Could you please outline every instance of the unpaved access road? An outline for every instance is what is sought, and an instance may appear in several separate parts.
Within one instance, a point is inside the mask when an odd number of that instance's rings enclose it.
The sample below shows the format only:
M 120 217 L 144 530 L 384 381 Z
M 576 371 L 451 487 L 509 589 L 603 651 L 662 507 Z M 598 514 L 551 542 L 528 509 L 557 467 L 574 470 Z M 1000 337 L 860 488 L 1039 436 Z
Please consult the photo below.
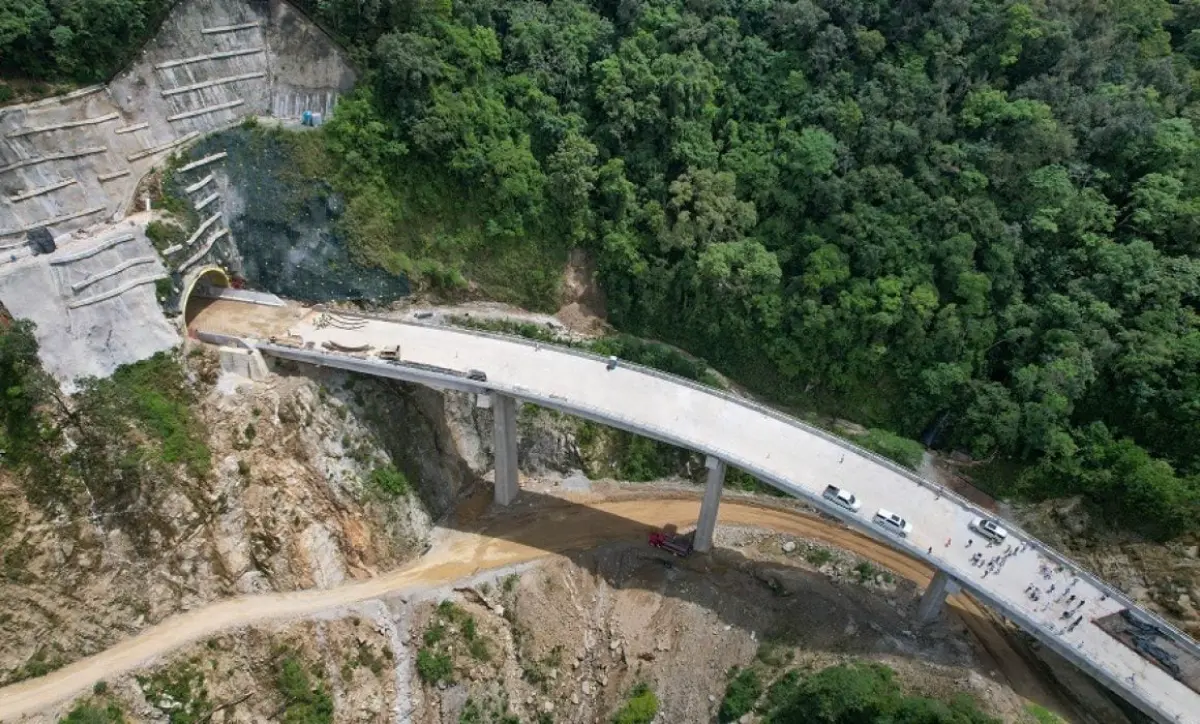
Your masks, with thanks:
M 9 720 L 39 711 L 90 689 L 94 683 L 140 667 L 180 647 L 227 630 L 272 620 L 301 617 L 339 606 L 391 594 L 400 594 L 443 585 L 492 569 L 514 565 L 552 554 L 586 549 L 602 542 L 643 540 L 648 528 L 674 524 L 682 528 L 696 523 L 700 503 L 693 497 L 637 497 L 621 500 L 597 500 L 591 495 L 572 498 L 546 498 L 534 505 L 520 502 L 493 518 L 483 517 L 439 532 L 431 552 L 406 567 L 369 580 L 328 589 L 256 595 L 224 600 L 172 617 L 111 648 L 43 676 L 0 689 L 0 720 Z M 810 514 L 743 501 L 727 500 L 721 504 L 720 524 L 760 528 L 814 540 L 847 550 L 874 561 L 919 584 L 928 583 L 932 572 L 925 566 L 863 536 Z M 1022 695 L 1045 704 L 1059 703 L 1008 643 L 989 612 L 963 595 L 950 601 L 1004 675 Z

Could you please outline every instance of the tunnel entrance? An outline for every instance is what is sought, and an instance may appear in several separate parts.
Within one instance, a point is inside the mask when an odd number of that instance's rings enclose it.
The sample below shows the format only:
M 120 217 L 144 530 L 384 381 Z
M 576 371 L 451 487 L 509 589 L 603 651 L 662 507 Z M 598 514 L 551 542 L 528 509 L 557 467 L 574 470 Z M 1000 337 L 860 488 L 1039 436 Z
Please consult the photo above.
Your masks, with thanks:
M 206 266 L 194 271 L 186 277 L 180 299 L 180 306 L 184 313 L 185 326 L 190 330 L 192 324 L 196 317 L 201 311 L 215 300 L 216 296 L 212 291 L 216 288 L 224 288 L 232 286 L 231 279 L 225 270 L 217 266 Z

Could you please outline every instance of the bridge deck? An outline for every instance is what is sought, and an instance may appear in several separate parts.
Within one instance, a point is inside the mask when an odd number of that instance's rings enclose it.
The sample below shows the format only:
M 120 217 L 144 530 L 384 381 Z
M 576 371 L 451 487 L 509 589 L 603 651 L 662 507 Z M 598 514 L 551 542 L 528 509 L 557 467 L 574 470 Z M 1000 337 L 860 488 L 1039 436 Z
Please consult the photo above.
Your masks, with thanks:
M 1102 629 L 1094 621 L 1122 611 L 1128 603 L 1120 593 L 1064 563 L 1064 559 L 1015 531 L 1007 543 L 1030 546 L 1008 559 L 999 571 L 987 575 L 969 560 L 977 551 L 989 558 L 1004 552 L 1004 547 L 989 548 L 967 528 L 977 509 L 930 484 L 918 484 L 912 475 L 797 422 L 665 376 L 622 366 L 610 371 L 600 359 L 550 346 L 453 329 L 371 319 L 356 329 L 317 325 L 320 313 L 314 309 L 277 334 L 289 332 L 312 344 L 311 350 L 275 350 L 294 358 L 390 376 L 387 363 L 330 353 L 321 346 L 328 342 L 344 348 L 371 345 L 374 350 L 400 345 L 402 360 L 456 370 L 483 369 L 489 388 L 720 457 L 778 487 L 838 515 L 849 524 L 951 574 L 974 594 L 1162 722 L 1200 722 L 1200 695 Z M 864 503 L 857 516 L 828 506 L 818 496 L 828 483 L 854 491 Z M 914 529 L 907 540 L 892 538 L 870 522 L 878 507 L 896 512 L 910 521 Z M 1032 583 L 1044 592 L 1036 603 L 1024 592 Z M 264 327 L 243 322 L 247 336 L 256 336 Z M 1173 633 L 1182 648 L 1195 650 L 1195 642 Z M 1076 599 L 1070 604 L 1056 602 L 1067 588 Z M 286 322 L 278 311 L 271 313 L 274 326 Z M 1070 631 L 1066 625 L 1082 615 L 1083 623 Z M 217 331 L 235 332 L 236 324 Z

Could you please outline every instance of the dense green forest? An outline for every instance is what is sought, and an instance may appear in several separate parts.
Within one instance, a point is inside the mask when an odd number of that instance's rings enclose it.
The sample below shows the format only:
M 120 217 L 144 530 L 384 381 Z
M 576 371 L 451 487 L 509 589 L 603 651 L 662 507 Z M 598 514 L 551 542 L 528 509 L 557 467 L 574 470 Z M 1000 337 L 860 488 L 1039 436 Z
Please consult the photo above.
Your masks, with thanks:
M 1200 213 L 1200 2 L 1155 0 L 738 0 L 302 0 L 301 6 L 350 48 L 364 79 L 325 127 L 319 164 L 348 199 L 342 225 L 360 259 L 452 291 L 471 281 L 526 305 L 549 307 L 567 250 L 584 246 L 597 259 L 613 322 L 624 331 L 677 343 L 753 388 L 915 437 L 939 420 L 938 445 L 1019 462 L 1025 470 L 1012 492 L 1043 496 L 1083 493 L 1113 521 L 1160 539 L 1200 527 Z M 161 4 L 152 0 L 0 0 L 0 61 L 7 70 L 72 76 L 114 66 L 122 52 L 109 46 L 137 28 L 84 36 L 73 19 L 104 8 L 139 9 L 143 29 Z
M 0 0 L 0 72 L 1 76 L 49 80 L 71 80 L 84 83 L 105 81 L 136 55 L 173 4 L 173 0 Z M 12 90 L 0 82 L 0 101 L 7 100 Z
M 1030 463 L 1019 484 L 1037 496 L 1085 493 L 1112 519 L 1161 539 L 1195 528 L 1200 520 L 1200 139 L 1200 3 L 1084 1 L 673 0 L 462 2 L 322 0 L 308 7 L 360 55 L 369 76 L 326 129 L 351 199 L 347 222 L 367 258 L 409 269 L 428 257 L 443 263 L 484 252 L 519 258 L 535 279 L 570 246 L 583 245 L 597 257 L 613 320 L 622 330 L 676 342 L 745 382 L 915 436 L 935 420 L 943 420 L 939 444 Z M 422 220 L 439 213 L 468 220 L 460 226 L 430 227 Z

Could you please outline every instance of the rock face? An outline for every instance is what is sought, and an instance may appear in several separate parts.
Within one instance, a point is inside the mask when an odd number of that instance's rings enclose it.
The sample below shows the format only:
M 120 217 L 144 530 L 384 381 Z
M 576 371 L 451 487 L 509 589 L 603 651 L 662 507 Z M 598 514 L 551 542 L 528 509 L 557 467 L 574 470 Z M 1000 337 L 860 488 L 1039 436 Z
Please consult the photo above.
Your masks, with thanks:
M 988 709 L 1007 720 L 1020 720 L 1024 705 L 1017 695 L 983 677 L 970 677 L 973 658 L 967 647 L 947 646 L 946 637 L 954 635 L 942 624 L 918 638 L 904 635 L 907 620 L 872 592 L 796 571 L 781 574 L 775 565 L 749 559 L 750 550 L 719 551 L 712 567 L 693 569 L 689 562 L 665 566 L 664 558 L 642 546 L 616 545 L 538 566 L 519 576 L 500 573 L 450 597 L 457 613 L 435 600 L 416 604 L 407 657 L 423 646 L 448 654 L 457 684 L 446 687 L 418 683 L 421 694 L 412 720 L 418 724 L 470 720 L 467 706 L 493 713 L 493 722 L 506 713 L 528 722 L 553 711 L 555 722 L 609 722 L 637 683 L 648 683 L 661 701 L 657 722 L 712 722 L 724 694 L 729 667 L 756 664 L 769 680 L 789 668 L 821 667 L 853 658 L 876 660 L 895 668 L 902 683 L 915 690 L 943 698 L 964 691 L 983 700 Z M 759 581 L 767 570 L 787 578 L 785 585 L 798 595 L 787 597 Z M 488 653 L 473 656 L 463 637 L 465 616 L 472 620 L 469 628 Z M 857 633 L 845 634 L 844 629 L 858 621 Z M 440 627 L 439 637 L 425 634 Z
M 0 598 L 6 603 L 0 618 L 0 682 L 23 677 L 47 664 L 59 664 L 99 650 L 175 612 L 240 593 L 333 586 L 393 568 L 422 550 L 431 522 L 420 497 L 387 495 L 370 484 L 371 471 L 392 461 L 344 377 L 314 378 L 284 375 L 242 386 L 237 393 L 222 393 L 223 384 L 210 388 L 198 404 L 198 415 L 207 422 L 215 465 L 206 480 L 178 479 L 160 499 L 145 502 L 150 507 L 98 523 L 88 519 L 53 520 L 25 501 L 18 481 L 0 473 L 0 544 L 4 551 Z M 436 481 L 454 477 L 430 464 L 428 473 Z M 429 439 L 429 431 L 410 430 L 414 440 Z M 395 436 L 406 436 L 402 423 L 393 423 Z M 146 538 L 151 545 L 134 546 L 134 535 Z

